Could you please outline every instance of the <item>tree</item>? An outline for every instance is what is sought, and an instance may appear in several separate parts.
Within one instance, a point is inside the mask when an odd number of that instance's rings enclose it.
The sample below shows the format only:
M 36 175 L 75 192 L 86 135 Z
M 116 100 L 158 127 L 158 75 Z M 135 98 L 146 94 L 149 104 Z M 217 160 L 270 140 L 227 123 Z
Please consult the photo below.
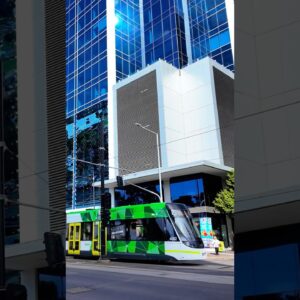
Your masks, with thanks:
M 214 201 L 213 202 L 214 206 L 222 213 L 224 213 L 228 215 L 228 216 L 232 218 L 233 217 L 234 209 L 234 188 L 235 180 L 234 171 L 230 171 L 227 175 L 226 183 L 226 187 L 219 192 L 216 196 Z

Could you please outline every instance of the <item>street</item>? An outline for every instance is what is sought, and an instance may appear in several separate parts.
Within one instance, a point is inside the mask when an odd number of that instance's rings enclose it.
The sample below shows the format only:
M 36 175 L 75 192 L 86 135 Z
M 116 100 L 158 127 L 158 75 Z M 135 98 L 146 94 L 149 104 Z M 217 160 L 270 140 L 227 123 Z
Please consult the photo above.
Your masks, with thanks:
M 234 299 L 233 255 L 221 254 L 218 258 L 211 253 L 206 261 L 202 261 L 196 264 L 172 264 L 144 263 L 117 261 L 98 261 L 67 258 L 67 299 L 111 300 L 120 299 L 125 300 L 140 299 L 144 300 L 167 299 L 179 299 L 194 300 L 201 299 L 221 300 Z

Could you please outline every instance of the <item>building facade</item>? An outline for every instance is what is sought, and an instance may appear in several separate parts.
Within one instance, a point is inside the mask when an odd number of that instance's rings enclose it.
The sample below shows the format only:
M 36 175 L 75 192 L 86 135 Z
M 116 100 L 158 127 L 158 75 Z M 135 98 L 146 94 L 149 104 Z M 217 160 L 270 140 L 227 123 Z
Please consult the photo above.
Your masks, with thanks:
M 99 191 L 92 188 L 94 182 L 100 178 L 98 168 L 85 162 L 99 163 L 99 152 L 98 125 L 101 121 L 105 129 L 105 148 L 112 144 L 109 140 L 114 138 L 108 134 L 113 126 L 113 121 L 109 112 L 112 108 L 114 84 L 161 59 L 180 69 L 207 56 L 211 57 L 230 70 L 233 70 L 233 17 L 233 0 L 220 1 L 188 0 L 118 0 L 114 1 L 68 0 L 66 4 L 67 15 L 66 22 L 66 42 L 67 60 L 66 83 L 67 102 L 66 109 L 68 144 L 67 174 L 67 208 L 73 208 L 90 205 L 99 199 Z M 106 164 L 112 164 L 106 151 L 105 158 Z
M 65 273 L 62 268 L 59 273 L 48 268 L 44 240 L 44 232 L 55 232 L 64 235 L 65 223 L 64 209 L 65 205 L 65 147 L 61 147 L 65 142 L 65 21 L 65 5 L 59 1 L 14 1 L 6 0 L 1 2 L 0 15 L 0 62 L 1 70 L 0 74 L 1 144 L 1 201 L 5 200 L 5 280 L 6 285 L 10 283 L 21 284 L 26 287 L 28 299 L 42 299 L 45 286 L 49 288 L 49 292 L 56 290 L 57 299 L 65 299 L 64 286 L 53 282 L 63 282 Z M 1 263 L 1 274 L 4 267 Z
M 207 239 L 212 238 L 211 231 L 215 231 L 224 242 L 227 247 L 232 245 L 232 229 L 230 220 L 218 212 L 214 207 L 213 202 L 216 195 L 222 188 L 225 175 L 233 166 L 233 73 L 213 60 L 207 57 L 183 68 L 179 71 L 176 67 L 161 60 L 128 77 L 115 85 L 113 102 L 110 119 L 113 125 L 109 134 L 115 138 L 109 143 L 109 158 L 110 162 L 109 179 L 105 182 L 105 186 L 110 189 L 113 206 L 121 206 L 131 204 L 158 202 L 160 191 L 159 174 L 161 172 L 163 201 L 167 202 L 182 203 L 188 206 L 196 222 L 201 224 L 204 218 L 212 223 Z M 116 176 L 123 176 L 125 183 L 125 188 L 117 187 Z M 150 190 L 158 195 L 156 196 L 138 187 Z M 153 132 L 148 132 L 136 124 L 146 127 Z M 201 232 L 205 238 L 204 228 L 202 223 Z M 98 181 L 95 186 L 100 186 Z

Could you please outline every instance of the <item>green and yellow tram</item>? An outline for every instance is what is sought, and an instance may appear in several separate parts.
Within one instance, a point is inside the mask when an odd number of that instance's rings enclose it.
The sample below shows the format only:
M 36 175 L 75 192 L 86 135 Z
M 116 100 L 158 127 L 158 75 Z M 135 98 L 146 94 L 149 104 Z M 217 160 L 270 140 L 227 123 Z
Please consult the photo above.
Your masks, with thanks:
M 106 233 L 106 254 L 111 259 L 135 259 L 142 260 L 146 259 L 161 260 L 184 260 L 184 261 L 205 259 L 207 254 L 199 234 L 193 224 L 191 215 L 187 207 L 183 204 L 163 203 L 153 203 L 149 204 L 135 205 L 118 207 L 110 209 L 110 221 Z M 100 256 L 100 208 L 94 209 L 75 210 L 67 212 L 67 226 L 68 224 L 66 249 L 67 255 L 78 256 Z

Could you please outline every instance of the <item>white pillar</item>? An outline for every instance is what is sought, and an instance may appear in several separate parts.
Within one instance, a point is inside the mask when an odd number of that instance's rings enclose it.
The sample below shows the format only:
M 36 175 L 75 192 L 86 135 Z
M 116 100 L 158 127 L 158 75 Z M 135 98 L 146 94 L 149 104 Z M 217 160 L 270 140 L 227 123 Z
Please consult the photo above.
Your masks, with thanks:
M 234 49 L 235 51 L 234 42 L 234 5 L 234 0 L 225 0 L 226 11 L 227 15 L 228 23 L 230 38 L 232 52 L 233 56 L 233 61 L 234 59 Z
M 36 269 L 29 269 L 31 270 L 26 270 L 21 272 L 21 284 L 25 286 L 27 290 L 27 299 L 34 300 L 38 300 L 37 291 L 38 284 L 38 280 L 36 272 Z
M 117 166 L 116 162 L 118 161 L 117 157 L 116 132 L 116 111 L 114 108 L 114 94 L 115 92 L 113 88 L 116 82 L 116 56 L 115 33 L 116 18 L 115 15 L 115 1 L 107 0 L 106 2 L 107 10 L 106 8 L 107 28 L 107 62 L 108 92 L 107 96 L 108 98 L 107 102 L 108 116 L 108 137 L 109 159 L 109 166 L 115 167 Z M 109 167 L 109 178 L 115 178 L 116 174 L 116 170 Z
M 226 216 L 226 222 L 228 235 L 229 245 L 230 247 L 234 247 L 234 245 L 233 240 L 234 242 L 234 237 L 232 225 L 232 219 L 231 221 L 230 217 Z
M 109 191 L 109 192 L 111 195 L 111 207 L 115 207 L 115 197 L 114 188 L 110 188 Z
M 170 183 L 169 179 L 165 179 L 166 180 L 163 180 L 164 196 L 164 202 L 169 203 L 171 203 L 171 198 Z

